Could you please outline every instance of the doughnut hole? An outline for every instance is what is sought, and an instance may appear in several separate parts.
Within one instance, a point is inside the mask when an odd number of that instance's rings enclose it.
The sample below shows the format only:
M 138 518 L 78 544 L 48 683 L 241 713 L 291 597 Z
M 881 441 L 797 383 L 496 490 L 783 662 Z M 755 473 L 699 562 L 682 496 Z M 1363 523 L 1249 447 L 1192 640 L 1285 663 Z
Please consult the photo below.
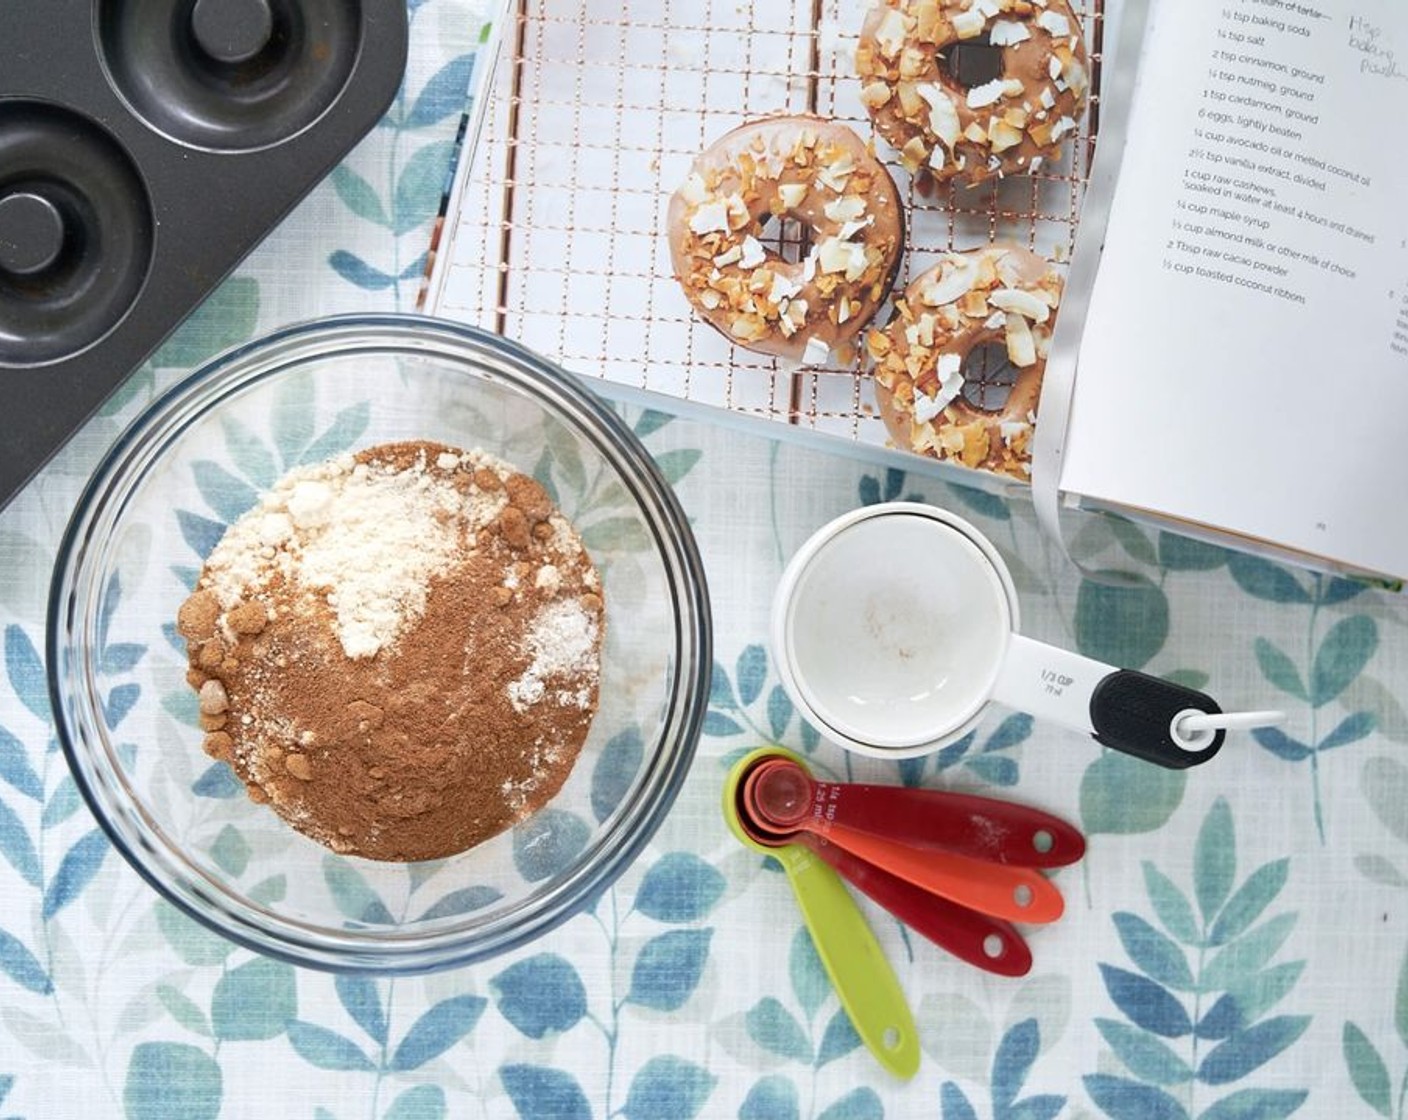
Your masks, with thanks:
M 945 82 L 965 91 L 1004 77 L 1004 48 L 992 45 L 985 34 L 979 39 L 954 43 L 939 53 L 940 73 Z
M 810 226 L 789 213 L 781 215 L 764 214 L 756 238 L 770 254 L 789 264 L 797 264 L 805 257 L 814 242 L 814 235 Z
M 999 413 L 1004 409 L 1017 379 L 1018 371 L 1009 359 L 1005 344 L 997 341 L 987 341 L 974 346 L 968 353 L 960 367 L 964 381 L 961 391 L 962 398 L 975 409 L 985 413 Z

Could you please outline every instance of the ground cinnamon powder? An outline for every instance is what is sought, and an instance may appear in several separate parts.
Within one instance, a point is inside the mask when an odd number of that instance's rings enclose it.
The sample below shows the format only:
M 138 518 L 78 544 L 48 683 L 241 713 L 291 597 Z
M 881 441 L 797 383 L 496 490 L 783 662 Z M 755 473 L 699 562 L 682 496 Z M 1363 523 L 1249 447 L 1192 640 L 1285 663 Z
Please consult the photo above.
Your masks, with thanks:
M 266 802 L 294 827 L 337 851 L 383 860 L 412 861 L 444 857 L 475 845 L 524 819 L 557 793 L 580 752 L 596 707 L 604 616 L 598 576 L 579 538 L 539 484 L 488 456 L 424 442 L 381 445 L 281 481 L 270 496 L 227 531 L 177 618 L 190 653 L 189 683 L 199 691 L 206 752 L 232 765 L 255 801 Z M 397 534 L 424 542 L 414 556 Z

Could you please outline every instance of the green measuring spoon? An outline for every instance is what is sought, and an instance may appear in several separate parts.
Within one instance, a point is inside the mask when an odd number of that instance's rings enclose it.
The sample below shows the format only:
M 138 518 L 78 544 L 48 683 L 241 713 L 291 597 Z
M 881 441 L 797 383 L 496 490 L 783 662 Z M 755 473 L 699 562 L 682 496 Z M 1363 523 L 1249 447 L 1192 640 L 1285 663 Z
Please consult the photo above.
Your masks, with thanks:
M 900 984 L 864 916 L 837 873 L 813 853 L 795 844 L 767 845 L 754 838 L 739 807 L 743 781 L 751 768 L 767 758 L 781 757 L 800 763 L 800 757 L 779 748 L 767 747 L 753 751 L 733 766 L 723 787 L 723 814 L 730 831 L 747 848 L 776 859 L 785 871 L 822 964 L 859 1037 L 884 1068 L 899 1077 L 910 1079 L 919 1070 L 920 1054 L 917 1029 Z

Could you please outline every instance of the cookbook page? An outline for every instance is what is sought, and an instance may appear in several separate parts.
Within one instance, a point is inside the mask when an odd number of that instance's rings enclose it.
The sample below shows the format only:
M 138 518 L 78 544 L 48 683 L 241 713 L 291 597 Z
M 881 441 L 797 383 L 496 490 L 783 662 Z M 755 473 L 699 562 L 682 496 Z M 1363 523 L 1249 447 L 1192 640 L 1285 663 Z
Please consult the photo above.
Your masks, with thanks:
M 1407 457 L 1399 450 L 1408 419 L 1408 151 L 1401 121 L 1408 98 L 1408 7 L 1399 0 L 1158 0 L 1153 7 L 1124 164 L 1082 343 L 1061 485 L 1068 492 L 1213 526 L 1378 573 L 1408 577 Z

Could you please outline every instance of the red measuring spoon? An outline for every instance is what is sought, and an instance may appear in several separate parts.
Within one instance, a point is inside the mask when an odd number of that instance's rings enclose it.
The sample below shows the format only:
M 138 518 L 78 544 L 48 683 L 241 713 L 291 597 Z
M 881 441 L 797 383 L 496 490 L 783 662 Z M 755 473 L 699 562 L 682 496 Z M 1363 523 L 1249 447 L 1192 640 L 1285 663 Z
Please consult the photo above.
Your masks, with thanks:
M 758 818 L 779 829 L 810 828 L 825 837 L 835 825 L 913 845 L 944 850 L 992 862 L 1034 868 L 1060 867 L 1078 861 L 1085 852 L 1085 839 L 1077 829 L 1057 817 L 1033 808 L 979 796 L 926 789 L 816 781 L 803 767 L 785 758 L 774 758 L 759 767 L 754 788 L 754 807 Z
M 793 842 L 804 842 L 799 838 L 812 835 L 844 849 L 868 863 L 933 894 L 996 918 L 1037 924 L 1055 921 L 1064 911 L 1064 900 L 1055 885 L 1031 868 L 1001 865 L 937 849 L 921 848 L 856 830 L 832 821 L 823 829 L 805 814 L 794 830 L 779 828 L 758 810 L 757 789 L 777 762 L 769 758 L 749 773 L 740 787 L 741 812 Z
M 751 817 L 740 782 L 734 818 L 747 837 L 762 847 L 802 846 L 813 853 L 855 887 L 910 928 L 959 959 L 990 972 L 1006 976 L 1022 976 L 1029 972 L 1033 961 L 1030 949 L 1012 924 L 968 908 L 924 890 L 811 833 L 778 833 Z

